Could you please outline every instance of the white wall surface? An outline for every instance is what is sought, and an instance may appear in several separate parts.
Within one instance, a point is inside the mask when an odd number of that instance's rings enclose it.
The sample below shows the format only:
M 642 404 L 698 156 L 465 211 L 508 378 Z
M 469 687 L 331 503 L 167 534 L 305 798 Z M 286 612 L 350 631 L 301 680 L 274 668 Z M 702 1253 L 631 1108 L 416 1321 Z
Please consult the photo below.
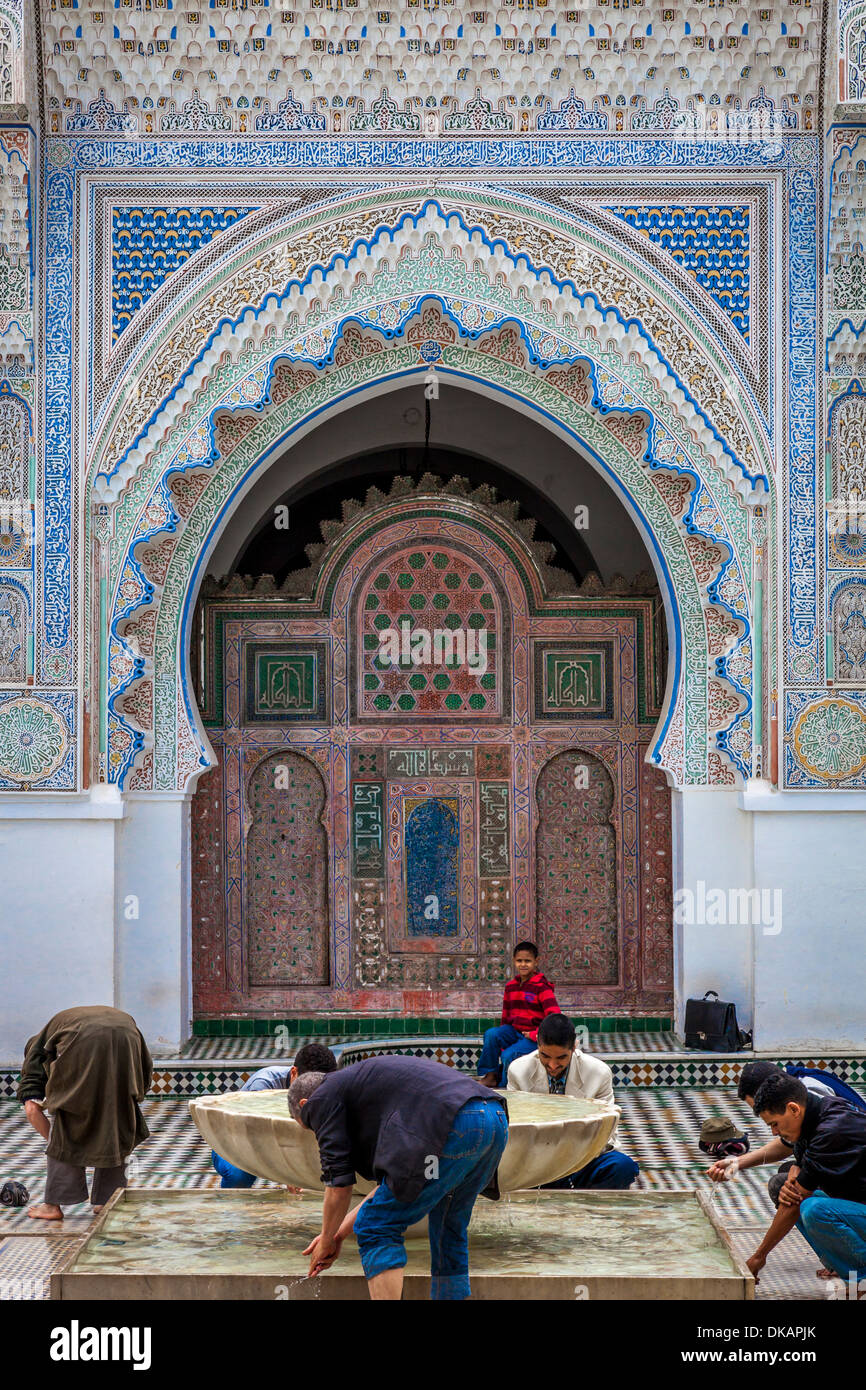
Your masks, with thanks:
M 0 804 L 0 881 L 2 885 L 2 967 L 0 971 L 0 1062 L 20 1064 L 26 1040 L 41 1030 L 55 1012 L 77 1005 L 114 1003 L 114 821 L 110 819 L 5 818 L 10 807 Z
M 174 1055 L 189 1035 L 189 930 L 187 824 L 188 799 L 181 795 L 114 797 L 112 789 L 96 789 L 92 794 L 63 799 L 22 796 L 0 798 L 0 880 L 4 887 L 0 926 L 4 960 L 0 972 L 0 1064 L 20 1064 L 25 1042 L 58 1011 L 78 1005 L 107 1004 L 129 1011 L 136 1020 L 155 1055 Z M 138 917 L 127 917 L 129 895 L 138 897 Z
M 674 890 L 688 888 L 694 892 L 697 906 L 702 882 L 705 895 L 720 888 L 726 896 L 733 890 L 753 888 L 752 816 L 740 809 L 735 790 L 694 788 L 672 792 Z M 741 1028 L 752 1028 L 753 1012 L 752 954 L 753 927 L 749 925 L 720 925 L 700 921 L 674 926 L 675 1010 L 677 1032 L 681 1037 L 686 998 L 703 996 L 707 990 L 715 990 L 721 998 L 735 1003 Z
M 763 1048 L 785 1047 L 797 1052 L 866 1049 L 866 811 L 763 813 L 754 814 L 756 875 L 762 884 L 782 887 L 782 929 L 778 935 L 758 933 L 755 944 L 756 1047 Z M 826 793 L 837 806 L 851 793 Z
M 115 919 L 117 1006 L 133 1014 L 155 1055 L 174 1055 L 190 1033 L 190 924 L 188 842 L 189 798 L 181 794 L 138 794 L 125 799 L 126 816 L 117 826 Z

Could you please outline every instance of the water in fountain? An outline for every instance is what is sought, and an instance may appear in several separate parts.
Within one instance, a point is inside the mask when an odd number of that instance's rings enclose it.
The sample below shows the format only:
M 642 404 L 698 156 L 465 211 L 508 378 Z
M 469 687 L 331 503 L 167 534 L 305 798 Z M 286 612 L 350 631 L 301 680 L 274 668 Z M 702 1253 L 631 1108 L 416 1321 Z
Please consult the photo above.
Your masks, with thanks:
M 585 1276 L 705 1277 L 734 1272 L 729 1254 L 696 1202 L 686 1194 L 632 1193 L 574 1194 L 550 1191 L 543 1194 L 515 1193 L 505 1202 L 477 1202 L 470 1228 L 471 1269 L 478 1274 L 553 1275 L 571 1266 Z M 301 1253 L 321 1229 L 321 1197 L 290 1197 L 276 1191 L 257 1194 L 255 1200 L 227 1198 L 218 1191 L 136 1195 L 120 1205 L 81 1256 L 77 1266 L 82 1272 L 156 1275 L 185 1273 L 269 1276 L 288 1289 L 312 1281 L 311 1296 L 318 1297 L 321 1283 L 332 1271 L 308 1280 L 309 1257 Z M 429 1270 L 429 1241 L 421 1236 L 406 1240 L 408 1274 Z M 347 1241 L 334 1268 L 341 1275 L 362 1275 L 355 1242 Z

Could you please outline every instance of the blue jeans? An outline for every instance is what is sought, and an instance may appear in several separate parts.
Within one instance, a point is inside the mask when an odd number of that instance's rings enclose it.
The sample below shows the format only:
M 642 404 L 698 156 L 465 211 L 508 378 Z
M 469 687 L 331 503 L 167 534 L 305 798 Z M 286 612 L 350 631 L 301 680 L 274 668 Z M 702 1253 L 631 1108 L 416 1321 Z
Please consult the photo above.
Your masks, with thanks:
M 797 1227 L 823 1263 L 846 1282 L 854 1272 L 858 1282 L 866 1278 L 866 1204 L 830 1197 L 821 1190 L 817 1190 L 800 1204 Z
M 507 1073 L 510 1063 L 518 1057 L 536 1051 L 537 1045 L 527 1038 L 511 1025 L 507 1024 L 486 1030 L 478 1065 L 478 1076 L 499 1071 L 501 1087 L 506 1084 Z
M 564 1190 L 623 1190 L 629 1188 L 639 1173 L 639 1166 L 634 1160 L 620 1151 L 613 1149 L 601 1154 L 575 1173 L 551 1183 L 543 1185 L 545 1189 Z
M 508 1123 L 504 1108 L 497 1100 L 474 1099 L 465 1103 L 457 1113 L 438 1164 L 438 1175 L 429 1177 L 420 1195 L 409 1203 L 397 1201 L 385 1179 L 362 1205 L 355 1220 L 354 1229 L 365 1277 L 370 1279 L 390 1269 L 404 1268 L 407 1260 L 404 1242 L 405 1229 L 427 1216 L 431 1256 L 431 1298 L 435 1300 L 463 1300 L 470 1296 L 468 1244 L 468 1226 L 476 1198 L 492 1179 L 507 1141 Z
M 212 1151 L 212 1163 L 215 1170 L 221 1177 L 220 1187 L 224 1189 L 242 1189 L 252 1187 L 256 1180 L 256 1176 L 236 1167 L 216 1153 Z

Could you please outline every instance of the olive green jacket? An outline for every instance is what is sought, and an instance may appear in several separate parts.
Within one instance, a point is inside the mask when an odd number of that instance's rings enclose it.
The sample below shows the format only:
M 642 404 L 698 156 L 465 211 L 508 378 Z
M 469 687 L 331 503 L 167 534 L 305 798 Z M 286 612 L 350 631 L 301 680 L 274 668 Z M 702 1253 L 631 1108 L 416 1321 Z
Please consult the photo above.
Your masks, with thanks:
M 42 1101 L 52 1118 L 50 1139 L 46 1151 L 49 1157 L 79 1166 L 116 1167 L 150 1134 L 139 1107 L 150 1085 L 153 1063 L 143 1038 L 130 1014 L 105 1006 L 85 1006 L 64 1010 L 53 1017 L 42 1031 L 27 1042 L 17 1095 L 22 1104 L 31 1099 Z

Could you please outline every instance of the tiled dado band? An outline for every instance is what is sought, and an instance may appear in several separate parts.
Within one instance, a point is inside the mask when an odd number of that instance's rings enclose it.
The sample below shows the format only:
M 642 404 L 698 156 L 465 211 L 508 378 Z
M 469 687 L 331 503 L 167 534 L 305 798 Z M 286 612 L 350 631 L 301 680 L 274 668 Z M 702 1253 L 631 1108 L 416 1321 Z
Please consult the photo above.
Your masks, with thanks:
M 149 1095 L 160 1097 L 188 1097 L 238 1090 L 255 1070 L 290 1055 L 305 1041 L 320 1041 L 332 1047 L 343 1066 L 385 1053 L 427 1057 L 474 1073 L 480 1050 L 480 1038 L 442 1037 L 350 1040 L 321 1034 L 313 1038 L 298 1037 L 289 1051 L 279 1054 L 273 1049 L 251 1047 L 215 1049 L 211 1056 L 171 1060 L 156 1065 Z M 610 1050 L 602 1045 L 589 1049 L 611 1065 L 615 1087 L 712 1088 L 735 1087 L 742 1067 L 755 1053 L 712 1054 L 666 1050 L 640 1051 Z M 761 1055 L 784 1066 L 789 1062 L 828 1070 L 859 1089 L 866 1087 L 866 1056 L 792 1056 L 788 1054 Z M 14 1098 L 18 1080 L 17 1070 L 0 1071 L 0 1099 Z M 224 1043 L 241 1040 L 218 1040 Z
M 500 1024 L 499 1016 L 424 1017 L 386 1016 L 373 1017 L 320 1015 L 314 1018 L 198 1018 L 192 1024 L 193 1038 L 183 1051 L 188 1054 L 197 1041 L 206 1038 L 265 1038 L 282 1035 L 309 1037 L 324 1034 L 340 1037 L 345 1035 L 345 1041 L 392 1036 L 469 1036 L 474 1039 L 488 1028 Z M 671 1017 L 643 1015 L 631 1016 L 571 1016 L 575 1026 L 584 1026 L 590 1033 L 621 1034 L 658 1032 L 669 1033 L 673 1026 Z

